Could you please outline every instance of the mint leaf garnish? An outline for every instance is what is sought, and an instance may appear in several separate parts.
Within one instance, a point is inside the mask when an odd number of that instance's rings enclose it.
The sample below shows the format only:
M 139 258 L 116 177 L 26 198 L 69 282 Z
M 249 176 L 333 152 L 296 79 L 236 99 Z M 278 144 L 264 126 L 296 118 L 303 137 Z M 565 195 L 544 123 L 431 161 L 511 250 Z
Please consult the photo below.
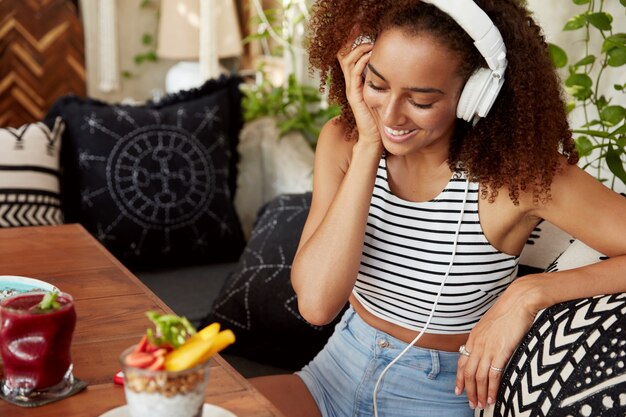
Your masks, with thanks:
M 191 336 L 196 333 L 195 329 L 187 319 L 183 316 L 179 316 L 171 314 L 162 314 L 151 311 L 146 313 L 147 317 L 155 324 L 156 332 L 149 328 L 147 332 L 150 342 L 157 346 L 161 346 L 168 343 L 172 348 L 177 348 L 183 344 Z
M 40 303 L 36 307 L 38 311 L 43 312 L 59 309 L 62 305 L 57 301 L 58 293 L 54 292 L 46 292 Z

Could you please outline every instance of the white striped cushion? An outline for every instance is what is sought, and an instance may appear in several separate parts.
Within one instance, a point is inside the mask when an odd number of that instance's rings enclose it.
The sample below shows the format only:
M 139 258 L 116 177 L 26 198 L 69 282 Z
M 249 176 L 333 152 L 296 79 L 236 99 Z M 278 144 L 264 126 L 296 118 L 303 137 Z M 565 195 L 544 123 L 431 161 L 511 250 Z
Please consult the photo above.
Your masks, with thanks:
M 0 227 L 51 225 L 64 223 L 61 208 L 59 177 L 59 155 L 61 143 L 61 135 L 64 129 L 64 124 L 61 118 L 57 118 L 52 129 L 40 122 L 24 125 L 18 128 L 6 128 L 0 129 Z

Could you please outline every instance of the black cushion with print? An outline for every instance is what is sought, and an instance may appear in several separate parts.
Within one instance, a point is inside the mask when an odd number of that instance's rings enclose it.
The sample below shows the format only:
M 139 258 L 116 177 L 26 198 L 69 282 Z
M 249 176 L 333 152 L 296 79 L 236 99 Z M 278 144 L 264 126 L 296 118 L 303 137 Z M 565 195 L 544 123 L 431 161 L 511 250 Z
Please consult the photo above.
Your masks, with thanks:
M 61 115 L 66 124 L 61 162 L 63 170 L 62 192 L 66 222 L 79 222 L 126 265 L 134 269 L 143 269 L 158 266 L 232 261 L 237 259 L 244 245 L 243 235 L 232 201 L 236 184 L 236 148 L 242 123 L 240 81 L 239 77 L 223 77 L 218 80 L 210 80 L 201 87 L 166 97 L 160 103 L 150 103 L 144 106 L 129 106 L 67 96 L 56 102 L 46 119 Z
M 212 307 L 212 311 L 203 321 L 203 326 L 217 320 L 225 328 L 232 328 L 238 340 L 224 352 L 291 370 L 299 369 L 311 360 L 324 345 L 332 332 L 336 321 L 325 326 L 314 326 L 305 321 L 298 312 L 297 297 L 290 283 L 291 266 L 310 206 L 311 193 L 280 195 L 260 209 L 251 236 L 235 269 L 229 276 Z

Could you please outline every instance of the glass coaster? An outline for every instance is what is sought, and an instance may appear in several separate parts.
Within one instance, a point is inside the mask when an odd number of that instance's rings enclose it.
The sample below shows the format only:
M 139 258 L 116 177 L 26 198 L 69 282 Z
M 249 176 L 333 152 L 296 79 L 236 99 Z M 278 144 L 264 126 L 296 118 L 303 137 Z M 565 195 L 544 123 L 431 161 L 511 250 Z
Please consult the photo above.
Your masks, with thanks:
M 37 396 L 26 397 L 22 398 L 20 396 L 8 397 L 0 389 L 0 398 L 12 404 L 22 407 L 37 407 L 63 399 L 73 395 L 81 391 L 87 387 L 87 383 L 73 376 L 73 381 L 62 394 L 57 394 L 54 396 L 47 396 L 45 391 L 41 392 L 41 394 Z

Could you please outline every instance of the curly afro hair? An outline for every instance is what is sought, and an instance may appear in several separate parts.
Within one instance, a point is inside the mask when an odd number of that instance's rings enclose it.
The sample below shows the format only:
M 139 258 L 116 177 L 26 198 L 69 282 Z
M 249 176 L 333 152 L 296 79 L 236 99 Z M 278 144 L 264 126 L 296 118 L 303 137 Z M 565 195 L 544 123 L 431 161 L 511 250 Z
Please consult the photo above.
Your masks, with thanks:
M 507 49 L 508 66 L 505 73 L 505 83 L 489 114 L 473 126 L 459 118 L 450 150 L 448 162 L 451 169 L 461 166 L 472 180 L 481 183 L 481 195 L 491 201 L 496 198 L 501 187 L 506 186 L 512 201 L 518 205 L 520 192 L 531 192 L 536 203 L 550 199 L 550 185 L 564 155 L 569 164 L 577 164 L 578 158 L 567 120 L 560 82 L 551 62 L 547 45 L 542 32 L 520 0 L 474 0 L 492 20 L 501 33 Z M 342 46 L 349 43 L 359 32 L 373 37 L 389 28 L 401 28 L 411 34 L 427 33 L 434 36 L 453 51 L 461 56 L 461 74 L 467 79 L 478 67 L 487 65 L 464 30 L 447 15 L 432 5 L 415 0 L 317 0 L 313 7 L 308 36 L 310 68 L 319 70 L 322 80 L 330 80 L 328 93 L 330 101 L 341 106 L 341 118 L 348 137 L 355 135 L 355 121 L 346 97 L 343 75 L 336 56 Z M 321 90 L 326 87 L 322 81 Z

